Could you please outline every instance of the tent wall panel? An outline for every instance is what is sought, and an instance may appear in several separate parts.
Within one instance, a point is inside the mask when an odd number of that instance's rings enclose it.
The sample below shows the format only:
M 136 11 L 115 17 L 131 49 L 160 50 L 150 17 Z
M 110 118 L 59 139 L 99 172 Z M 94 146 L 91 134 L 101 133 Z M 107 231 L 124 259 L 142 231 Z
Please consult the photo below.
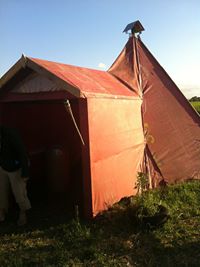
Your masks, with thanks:
M 138 41 L 138 48 L 141 67 L 141 71 L 144 87 L 143 115 L 144 123 L 149 141 L 148 145 L 151 152 L 160 169 L 163 176 L 167 182 L 172 183 L 177 181 L 200 177 L 200 120 L 198 116 L 174 83 L 143 44 L 142 42 Z
M 92 198 L 93 215 L 95 215 L 120 199 L 125 196 L 129 196 L 133 194 L 137 175 L 143 155 L 144 147 L 144 140 L 141 116 L 141 100 L 103 99 L 88 99 L 89 127 L 90 151 Z

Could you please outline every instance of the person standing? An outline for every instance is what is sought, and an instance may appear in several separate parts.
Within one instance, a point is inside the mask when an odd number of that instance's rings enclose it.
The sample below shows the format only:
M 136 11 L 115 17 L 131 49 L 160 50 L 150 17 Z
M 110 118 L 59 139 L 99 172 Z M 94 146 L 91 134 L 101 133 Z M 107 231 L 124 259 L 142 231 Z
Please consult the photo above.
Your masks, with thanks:
M 31 205 L 27 195 L 26 185 L 29 175 L 28 159 L 26 151 L 24 145 L 20 136 L 16 129 L 10 128 L 4 126 L 0 126 L 0 222 L 4 222 L 9 205 L 9 192 L 10 188 L 19 207 L 19 213 L 18 222 L 17 222 L 19 226 L 26 224 L 27 220 L 26 211 L 31 208 Z

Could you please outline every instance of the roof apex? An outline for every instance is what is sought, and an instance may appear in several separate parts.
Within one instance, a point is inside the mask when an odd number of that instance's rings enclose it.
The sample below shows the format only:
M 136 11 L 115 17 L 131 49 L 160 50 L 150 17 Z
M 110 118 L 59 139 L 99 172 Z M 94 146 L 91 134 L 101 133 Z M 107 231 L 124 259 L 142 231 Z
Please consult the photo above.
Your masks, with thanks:
M 27 64 L 27 58 L 23 53 L 21 57 L 4 75 L 0 78 L 0 90 L 13 76 L 14 78 L 15 74 L 23 68 L 26 68 Z

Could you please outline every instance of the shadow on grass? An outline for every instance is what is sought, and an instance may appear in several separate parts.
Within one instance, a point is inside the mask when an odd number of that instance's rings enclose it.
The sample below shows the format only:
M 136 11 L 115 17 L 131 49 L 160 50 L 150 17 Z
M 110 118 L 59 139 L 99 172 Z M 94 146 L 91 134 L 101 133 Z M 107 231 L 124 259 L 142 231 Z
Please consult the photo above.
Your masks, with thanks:
M 171 267 L 176 266 L 195 267 L 200 266 L 200 238 L 198 235 L 198 227 L 200 226 L 198 220 L 199 216 L 196 212 L 195 219 L 191 212 L 188 216 L 184 206 L 180 214 L 185 211 L 185 217 L 174 215 L 164 227 L 158 228 L 151 230 L 140 225 L 134 220 L 135 216 L 130 216 L 129 204 L 128 203 L 109 210 L 91 222 L 85 223 L 81 221 L 72 219 L 74 213 L 61 209 L 57 210 L 47 209 L 44 205 L 34 206 L 28 215 L 29 219 L 29 224 L 25 227 L 20 228 L 16 226 L 17 213 L 13 213 L 9 215 L 7 223 L 0 225 L 0 266 L 12 267 L 10 266 L 20 267 L 25 266 L 29 267 L 44 266 L 55 267 L 72 266 L 92 266 L 96 267 L 107 266 L 137 266 L 141 267 L 146 266 L 150 267 L 156 266 Z M 175 193 L 180 199 L 181 192 Z M 196 201 L 192 203 L 196 203 L 195 210 L 199 207 Z M 199 195 L 194 199 L 199 199 Z
M 60 224 L 68 223 L 73 217 L 74 215 L 74 211 L 69 209 L 63 209 L 65 208 L 59 209 L 61 208 L 57 209 L 48 208 L 47 204 L 45 203 L 37 203 L 27 213 L 28 222 L 27 225 L 21 227 L 17 226 L 18 211 L 17 207 L 13 208 L 8 214 L 5 221 L 0 224 L 0 235 L 11 234 L 25 233 L 29 231 L 40 230 L 44 230 L 50 227 L 54 227 Z
M 192 242 L 186 241 L 180 245 L 176 240 L 170 243 L 164 244 L 156 236 L 156 231 L 148 231 L 137 226 L 126 218 L 125 212 L 119 212 L 114 216 L 101 220 L 97 220 L 91 223 L 85 224 L 74 220 L 70 220 L 66 217 L 58 218 L 49 217 L 49 221 L 45 221 L 45 216 L 38 219 L 39 213 L 37 212 L 30 215 L 34 219 L 29 225 L 22 229 L 16 228 L 10 220 L 10 225 L 5 226 L 1 225 L 1 240 L 1 247 L 0 260 L 1 266 L 28 266 L 32 267 L 39 266 L 93 266 L 97 267 L 104 266 L 161 266 L 165 267 L 182 266 L 188 267 L 191 266 L 199 266 L 200 260 L 200 241 Z

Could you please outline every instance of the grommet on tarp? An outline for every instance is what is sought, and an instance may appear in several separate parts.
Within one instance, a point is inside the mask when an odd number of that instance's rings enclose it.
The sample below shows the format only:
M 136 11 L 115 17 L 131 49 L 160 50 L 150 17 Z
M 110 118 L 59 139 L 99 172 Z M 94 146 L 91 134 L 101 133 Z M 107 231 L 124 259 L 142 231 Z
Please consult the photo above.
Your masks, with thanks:
M 85 146 L 85 143 L 82 136 L 77 124 L 75 118 L 73 114 L 69 100 L 65 100 L 64 102 L 65 108 L 66 106 L 67 111 L 70 115 L 72 119 L 74 125 L 78 134 L 83 145 Z

